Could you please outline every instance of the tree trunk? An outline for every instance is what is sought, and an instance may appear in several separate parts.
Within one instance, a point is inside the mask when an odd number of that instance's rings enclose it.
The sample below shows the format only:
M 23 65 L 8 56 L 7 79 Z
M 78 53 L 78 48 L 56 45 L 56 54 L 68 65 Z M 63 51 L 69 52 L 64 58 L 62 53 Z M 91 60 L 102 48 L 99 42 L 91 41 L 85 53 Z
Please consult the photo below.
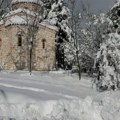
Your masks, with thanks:
M 79 80 L 81 80 L 81 68 L 79 58 L 78 51 L 76 51 L 77 60 L 78 68 L 79 76 Z
M 29 60 L 30 58 L 29 68 L 30 76 L 32 72 L 32 47 L 30 50 L 30 54 L 29 58 L 30 56 Z
M 78 66 L 79 72 L 78 70 L 79 74 L 79 80 L 81 80 L 81 69 L 79 64 Z

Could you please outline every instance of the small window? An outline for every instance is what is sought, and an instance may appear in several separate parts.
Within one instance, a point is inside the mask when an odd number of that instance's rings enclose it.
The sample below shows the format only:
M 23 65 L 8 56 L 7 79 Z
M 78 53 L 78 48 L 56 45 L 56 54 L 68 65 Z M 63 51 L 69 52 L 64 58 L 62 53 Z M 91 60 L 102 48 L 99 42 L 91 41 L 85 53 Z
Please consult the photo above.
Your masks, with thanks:
M 22 46 L 22 36 L 20 35 L 18 35 L 18 46 Z
M 2 39 L 0 37 L 0 48 L 2 45 Z
M 45 49 L 46 45 L 45 44 L 46 40 L 44 38 L 42 41 L 42 48 Z

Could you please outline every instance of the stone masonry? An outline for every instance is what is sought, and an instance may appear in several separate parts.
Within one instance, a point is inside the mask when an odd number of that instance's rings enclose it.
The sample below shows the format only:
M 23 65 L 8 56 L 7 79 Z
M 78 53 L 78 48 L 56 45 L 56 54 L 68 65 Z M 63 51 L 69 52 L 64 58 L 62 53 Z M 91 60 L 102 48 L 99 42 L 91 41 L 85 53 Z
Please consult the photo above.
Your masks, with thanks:
M 21 11 L 17 13 L 13 11 L 14 15 L 13 14 L 6 16 L 5 17 L 5 22 L 1 22 L 0 27 L 0 64 L 2 69 L 7 70 L 13 69 L 18 70 L 29 69 L 29 63 L 30 59 L 28 42 L 26 37 L 26 33 L 28 30 L 27 26 L 24 24 L 10 23 L 12 24 L 6 24 L 7 20 L 8 20 L 15 15 L 19 16 L 23 16 L 24 15 Z M 40 23 L 37 24 L 37 27 L 34 34 L 35 36 L 33 41 L 32 60 L 32 70 L 45 71 L 49 70 L 53 70 L 55 67 L 55 39 L 57 31 L 56 28 L 55 30 L 53 25 L 51 28 L 49 24 L 49 26 L 45 25 Z M 20 3 L 13 4 L 13 10 L 15 11 L 22 6 L 22 8 L 33 10 L 34 12 L 36 11 L 35 9 L 36 5 L 37 7 L 39 6 L 40 7 L 39 11 L 41 8 L 41 6 L 33 3 L 28 3 L 18 2 Z M 19 43 L 19 34 L 20 36 L 21 43 Z M 32 19 L 35 17 L 33 16 L 30 18 Z

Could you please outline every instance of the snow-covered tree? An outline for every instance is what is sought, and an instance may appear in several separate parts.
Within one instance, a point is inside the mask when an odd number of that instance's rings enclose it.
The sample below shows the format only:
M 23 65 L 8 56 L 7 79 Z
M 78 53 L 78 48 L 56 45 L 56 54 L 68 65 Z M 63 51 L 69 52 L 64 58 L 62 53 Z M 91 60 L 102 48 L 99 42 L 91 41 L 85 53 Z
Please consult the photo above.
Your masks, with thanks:
M 107 17 L 101 17 L 102 23 L 105 27 L 106 24 L 107 26 L 105 28 L 103 27 L 102 31 L 103 31 L 101 35 L 102 35 L 102 39 L 99 51 L 97 54 L 96 65 L 96 67 L 98 71 L 97 80 L 97 84 L 96 84 L 98 89 L 101 90 L 114 89 L 112 90 L 119 88 L 120 72 L 120 54 L 120 39 L 119 30 L 120 26 L 119 21 L 120 17 L 119 12 L 120 5 L 120 1 L 118 1 L 113 7 L 110 12 L 109 12 Z M 99 23 L 97 20 L 97 24 Z M 105 23 L 105 25 L 103 24 Z M 108 29 L 105 29 L 106 28 Z
M 115 29 L 119 32 L 120 32 L 120 0 L 117 0 L 116 2 L 109 13 L 109 16 L 113 23 Z
M 72 32 L 68 25 L 69 22 L 70 12 L 68 8 L 69 7 L 66 7 L 63 0 L 54 0 L 53 4 L 51 5 L 51 9 L 48 14 L 47 17 L 47 18 L 51 24 L 56 25 L 59 29 L 58 33 L 56 37 L 56 55 L 58 67 L 61 67 L 65 69 L 66 64 L 65 66 L 66 55 L 67 57 L 66 52 L 66 46 L 67 46 L 69 45 L 65 43 L 68 41 L 71 41 L 72 39 Z
M 82 48 L 84 50 L 84 54 L 82 54 L 82 60 L 83 58 L 82 62 L 84 59 L 84 64 L 83 63 L 80 64 L 83 64 L 82 67 L 84 67 L 88 69 L 88 73 L 90 73 L 91 74 L 94 70 L 94 63 L 97 51 L 99 50 L 100 46 L 100 45 L 104 40 L 102 36 L 111 32 L 113 30 L 111 29 L 113 24 L 112 23 L 112 22 L 106 14 L 102 13 L 98 15 L 93 14 L 89 13 L 86 17 L 86 20 L 85 27 L 82 31 L 83 33 L 82 38 L 81 38 L 83 42 L 82 43 L 82 47 L 79 48 Z
M 106 40 L 101 44 L 99 52 L 97 54 L 96 64 L 98 69 L 99 69 L 98 73 L 97 84 L 97 88 L 102 89 L 100 90 L 105 89 L 113 89 L 113 90 L 118 88 L 119 87 L 120 75 L 120 35 L 116 33 L 111 33 L 107 35 L 106 35 L 104 39 Z
M 51 10 L 51 7 L 54 2 L 54 0 L 42 0 L 43 4 L 43 15 L 44 19 L 46 19 L 50 10 Z
M 70 25 L 72 29 L 73 37 L 74 37 L 73 41 L 70 41 L 69 44 L 71 45 L 67 46 L 71 49 L 68 49 L 68 53 L 69 51 L 71 56 L 72 53 L 72 56 L 70 57 L 74 57 L 74 65 L 78 66 L 79 72 L 83 69 L 91 70 L 94 64 L 94 59 L 97 52 L 99 48 L 100 44 L 102 41 L 102 35 L 105 28 L 108 33 L 109 20 L 107 20 L 107 18 L 105 14 L 95 15 L 94 14 L 89 12 L 88 8 L 85 8 L 84 2 L 82 5 L 83 7 L 80 14 L 75 8 L 77 1 L 73 0 L 69 0 L 71 5 L 71 14 Z

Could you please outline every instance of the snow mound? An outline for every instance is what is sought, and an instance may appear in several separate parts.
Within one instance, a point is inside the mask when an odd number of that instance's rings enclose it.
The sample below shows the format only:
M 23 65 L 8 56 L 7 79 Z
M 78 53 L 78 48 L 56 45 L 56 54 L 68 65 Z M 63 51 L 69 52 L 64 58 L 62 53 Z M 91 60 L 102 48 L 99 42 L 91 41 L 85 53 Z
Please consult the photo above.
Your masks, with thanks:
M 103 93 L 99 94 L 96 98 L 89 97 L 89 96 L 87 97 L 83 100 L 79 99 L 71 100 L 54 100 L 44 101 L 40 101 L 34 102 L 36 101 L 31 102 L 30 100 L 30 102 L 12 103 L 1 103 L 0 106 L 0 118 L 13 118 L 16 120 L 119 120 L 120 116 L 120 98 L 119 91 L 117 92 L 110 91 L 108 92 Z M 7 120 L 9 119 L 5 119 L 3 120 Z
M 100 104 L 103 106 L 101 112 L 101 117 L 105 119 L 103 120 L 118 120 L 120 117 L 120 96 L 119 91 L 115 92 L 111 91 L 107 92 L 101 94 L 96 97 L 96 101 L 97 99 L 99 101 L 99 105 Z
M 27 119 L 28 120 L 34 120 L 32 119 L 39 120 L 102 120 L 100 114 L 101 108 L 102 107 L 97 104 L 95 104 L 91 101 L 93 101 L 91 97 L 88 97 L 84 100 L 65 100 L 53 101 L 49 101 L 43 102 L 45 101 L 41 101 L 37 103 L 32 103 L 14 104 L 1 104 L 0 107 L 0 116 L 6 116 L 9 118 L 13 118 L 19 120 L 17 119 L 23 120 Z

